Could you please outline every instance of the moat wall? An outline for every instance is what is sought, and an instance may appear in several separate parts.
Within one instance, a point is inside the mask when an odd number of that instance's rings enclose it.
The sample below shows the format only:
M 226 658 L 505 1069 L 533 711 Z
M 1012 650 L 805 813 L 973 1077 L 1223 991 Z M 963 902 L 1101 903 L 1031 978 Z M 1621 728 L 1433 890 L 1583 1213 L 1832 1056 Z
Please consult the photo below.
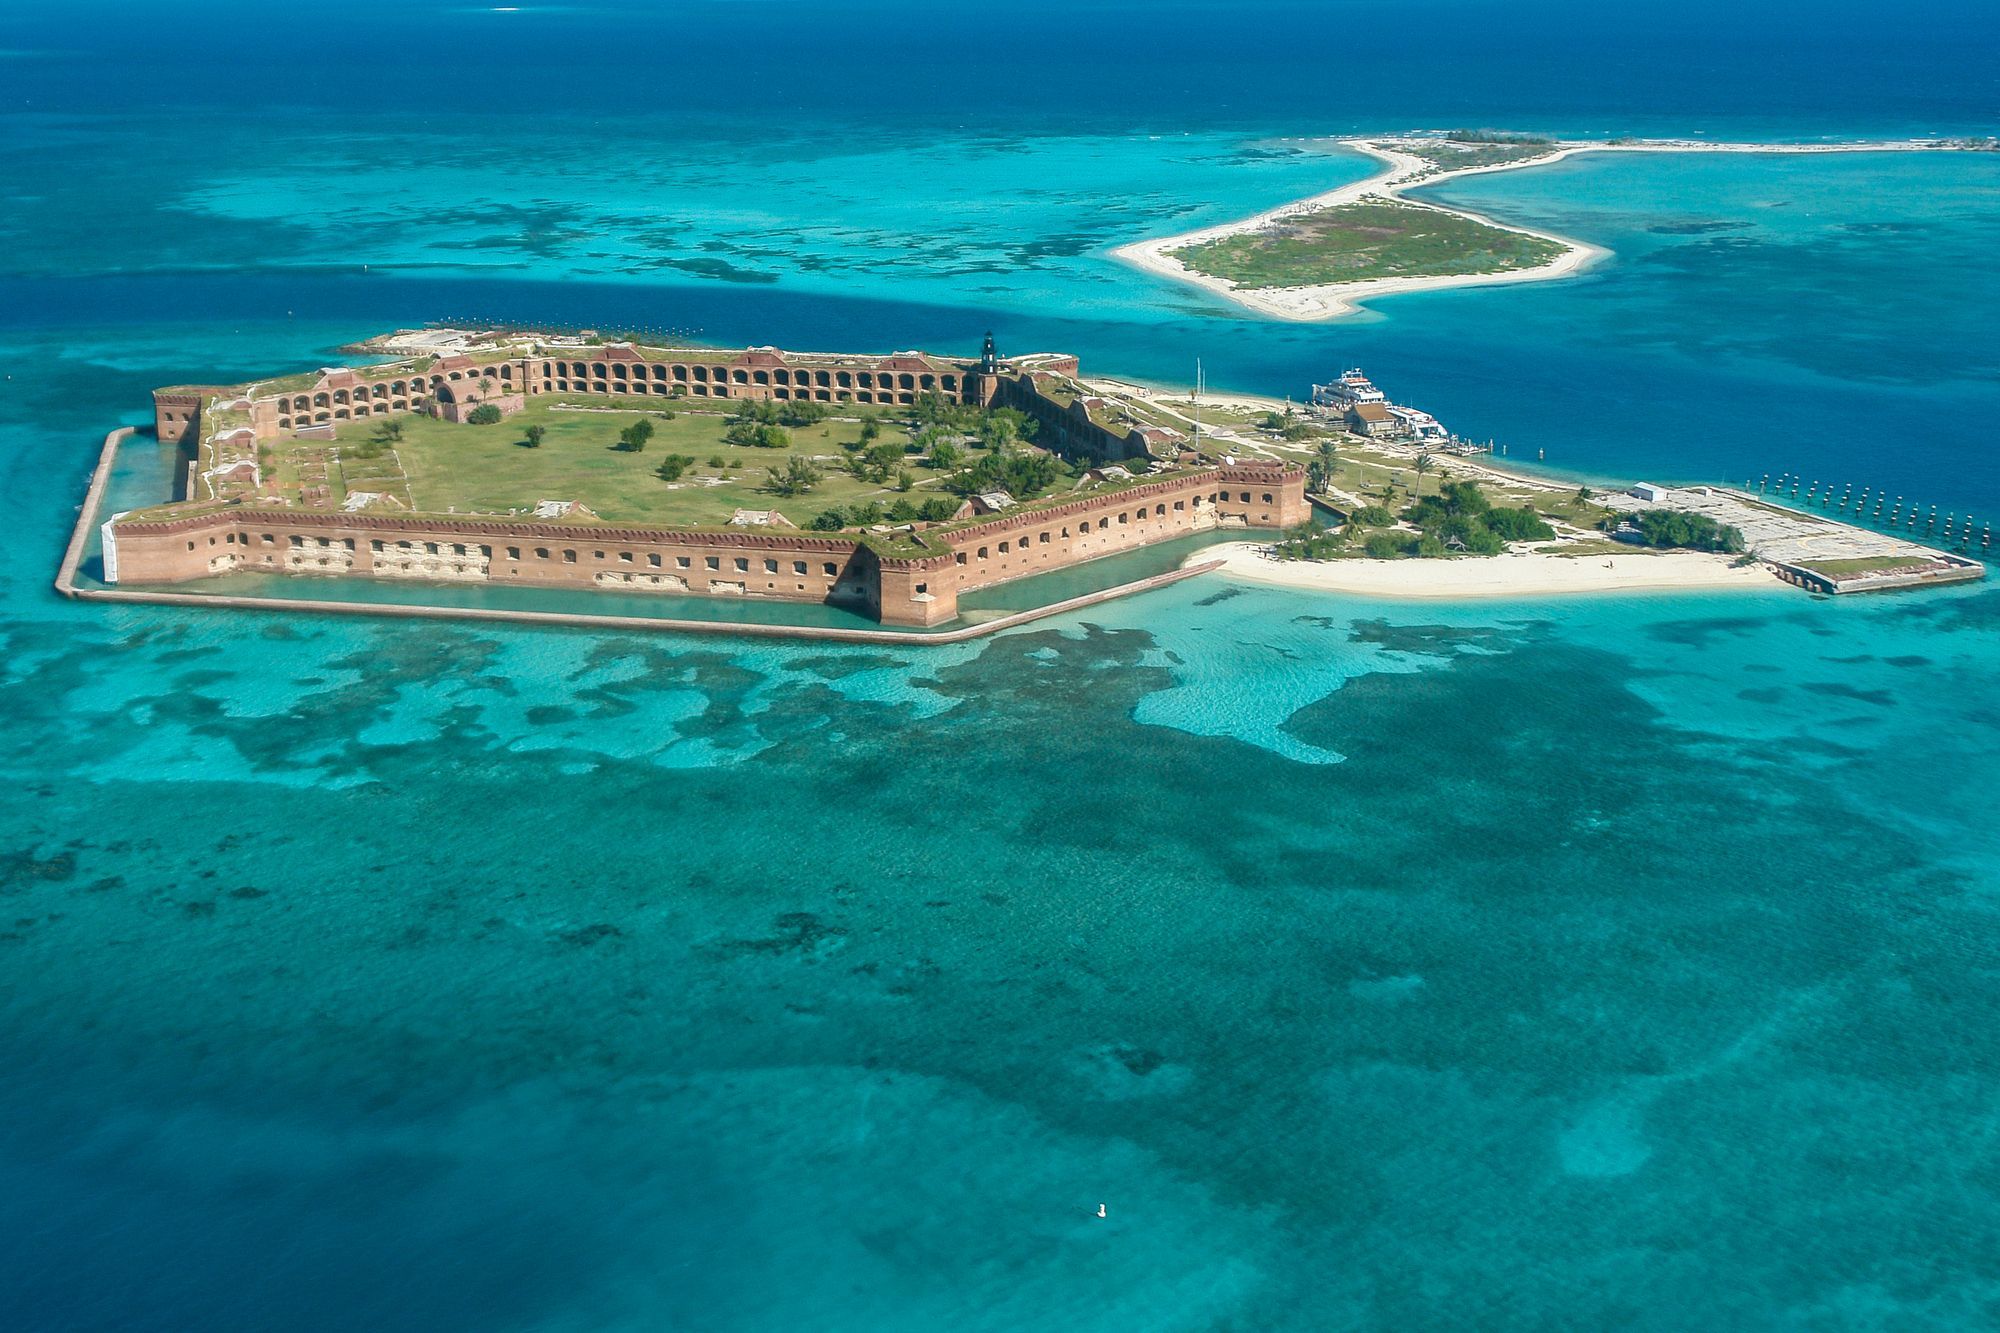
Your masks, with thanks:
M 1225 525 L 1280 529 L 1307 520 L 1303 470 L 1273 462 L 1222 466 L 1000 515 L 973 526 L 916 533 L 935 553 L 884 557 L 854 537 L 762 532 L 719 533 L 438 516 L 331 514 L 232 506 L 158 520 L 118 522 L 107 531 L 107 567 L 115 565 L 120 585 L 175 583 L 235 572 L 354 576 L 445 583 L 493 583 L 827 603 L 865 613 L 891 625 L 930 626 L 956 619 L 960 594 Z

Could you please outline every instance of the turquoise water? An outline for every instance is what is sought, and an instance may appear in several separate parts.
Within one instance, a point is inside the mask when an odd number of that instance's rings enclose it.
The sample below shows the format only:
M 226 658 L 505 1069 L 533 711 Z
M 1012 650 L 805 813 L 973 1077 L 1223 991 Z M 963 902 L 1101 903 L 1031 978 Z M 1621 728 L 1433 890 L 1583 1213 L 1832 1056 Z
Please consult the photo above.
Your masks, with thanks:
M 105 428 L 142 419 L 151 386 L 325 363 L 342 342 L 396 323 L 488 315 L 822 347 L 1066 347 L 1102 371 L 1287 393 L 1352 360 L 1461 429 L 1581 474 L 1728 477 L 1798 467 L 2000 515 L 1991 336 L 2000 163 L 1991 157 L 1598 158 L 1444 187 L 1450 199 L 1606 244 L 1614 257 L 1578 282 L 1401 297 L 1341 326 L 1272 326 L 1115 266 L 1109 248 L 1341 183 L 1359 168 L 1289 139 L 1446 122 L 1777 138 L 1991 129 L 1993 32 L 1940 5 L 1881 42 L 1878 12 L 1708 7 L 1567 27 L 1564 6 L 1340 10 L 1350 34 L 1431 42 L 1436 79 L 1331 80 L 1320 44 L 1269 42 L 1268 20 L 1324 24 L 1324 9 L 1269 4 L 1233 24 L 1183 5 L 1137 37 L 1124 10 L 935 13 L 907 32 L 881 7 L 755 6 L 768 42 L 744 42 L 742 5 L 637 15 L 539 6 L 531 75 L 517 33 L 466 40 L 472 10 L 361 4 L 381 42 L 328 41 L 320 14 L 137 10 L 88 1 L 61 14 L 0 16 L 0 477 L 11 519 L 0 602 L 0 1323 L 10 1329 L 1982 1328 L 1996 1316 L 1995 999 L 2000 592 L 1815 600 L 1791 592 L 1410 606 L 1198 580 L 980 641 L 917 651 L 69 605 L 47 590 Z M 121 455 L 120 495 L 156 488 L 167 462 L 141 440 Z M 1080 35 L 1028 60 L 1058 20 Z

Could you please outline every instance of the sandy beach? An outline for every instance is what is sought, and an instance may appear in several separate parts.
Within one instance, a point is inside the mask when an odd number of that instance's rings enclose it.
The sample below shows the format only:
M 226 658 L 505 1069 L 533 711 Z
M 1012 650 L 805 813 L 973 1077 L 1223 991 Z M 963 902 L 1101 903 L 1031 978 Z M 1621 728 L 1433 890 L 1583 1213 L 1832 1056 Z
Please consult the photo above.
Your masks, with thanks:
M 1202 288 L 1259 313 L 1279 319 L 1303 322 L 1329 321 L 1355 312 L 1368 299 L 1405 292 L 1551 280 L 1580 273 L 1609 252 L 1569 237 L 1508 224 L 1479 213 L 1406 198 L 1405 190 L 1435 185 L 1459 177 L 1544 166 L 1586 152 L 1693 153 L 1800 153 L 1953 151 L 1949 145 L 1917 140 L 1814 144 L 1719 143 L 1694 140 L 1653 140 L 1629 143 L 1559 142 L 1544 154 L 1518 161 L 1438 171 L 1420 157 L 1382 145 L 1394 141 L 1347 139 L 1337 145 L 1379 160 L 1384 169 L 1367 179 L 1227 223 L 1169 237 L 1140 241 L 1115 249 L 1112 256 L 1146 272 Z M 1301 287 L 1242 289 L 1229 281 L 1190 270 L 1171 252 L 1364 199 L 1396 201 L 1472 219 L 1498 229 L 1535 237 L 1565 246 L 1564 253 L 1546 265 L 1498 273 L 1375 279 Z
M 1777 589 L 1783 586 L 1762 564 L 1735 567 L 1732 557 L 1688 552 L 1641 553 L 1570 557 L 1523 552 L 1488 557 L 1382 560 L 1350 559 L 1319 562 L 1283 561 L 1270 558 L 1263 543 L 1241 542 L 1203 549 L 1192 560 L 1223 560 L 1219 574 L 1241 580 L 1302 589 L 1410 599 L 1452 599 L 1652 590 Z

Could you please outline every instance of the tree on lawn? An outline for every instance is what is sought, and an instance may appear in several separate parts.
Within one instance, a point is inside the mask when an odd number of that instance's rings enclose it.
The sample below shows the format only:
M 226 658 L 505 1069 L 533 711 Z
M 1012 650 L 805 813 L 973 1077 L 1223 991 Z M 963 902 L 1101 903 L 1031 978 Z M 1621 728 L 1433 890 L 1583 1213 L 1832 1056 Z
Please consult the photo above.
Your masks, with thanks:
M 1418 479 L 1417 488 L 1418 497 L 1422 497 L 1423 477 L 1435 467 L 1435 459 L 1429 452 L 1419 453 L 1413 464 Z
M 696 461 L 691 455 L 671 454 L 662 459 L 656 470 L 656 475 L 662 480 L 669 483 L 678 481 Z
M 540 448 L 546 433 L 546 428 L 538 424 L 527 426 L 524 433 L 524 444 L 530 448 Z
M 897 471 L 905 455 L 903 446 L 893 441 L 871 444 L 854 462 L 853 466 L 856 477 L 878 484 L 885 482 Z
M 806 494 L 823 480 L 821 471 L 804 457 L 795 455 L 788 459 L 785 468 L 769 470 L 768 489 L 779 496 L 790 497 Z
M 1024 441 L 1033 436 L 1037 423 L 1018 409 L 999 408 L 986 411 L 979 420 L 976 435 L 981 447 L 990 450 L 1003 450 L 1015 443 Z

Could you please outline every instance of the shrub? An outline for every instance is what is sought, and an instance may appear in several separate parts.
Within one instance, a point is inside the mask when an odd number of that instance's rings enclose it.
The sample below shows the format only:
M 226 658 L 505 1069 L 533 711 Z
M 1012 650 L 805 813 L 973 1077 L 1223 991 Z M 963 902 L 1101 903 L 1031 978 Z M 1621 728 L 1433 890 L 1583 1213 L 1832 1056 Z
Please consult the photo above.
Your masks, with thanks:
M 1411 543 L 1407 535 L 1388 531 L 1379 531 L 1369 534 L 1364 543 L 1364 550 L 1369 557 L 1377 559 L 1387 559 L 1399 557 L 1407 553 Z
M 1309 522 L 1291 530 L 1272 547 L 1272 555 L 1281 560 L 1319 560 L 1331 558 L 1342 552 L 1348 544 L 1349 532 L 1345 529 L 1326 529 Z
M 920 507 L 920 517 L 927 522 L 944 522 L 950 520 L 959 507 L 957 502 L 944 497 L 932 497 L 925 500 Z
M 778 423 L 790 427 L 801 427 L 816 424 L 824 420 L 831 414 L 828 406 L 817 402 L 805 400 L 791 400 L 779 405 L 776 418 Z
M 1394 524 L 1395 518 L 1389 509 L 1380 504 L 1370 504 L 1354 511 L 1350 516 L 1350 521 L 1357 525 L 1365 527 L 1387 527 Z
M 679 454 L 671 454 L 662 459 L 656 470 L 656 474 L 661 480 L 672 483 L 679 480 L 696 461 L 693 457 Z
M 809 527 L 816 531 L 839 531 L 847 525 L 846 515 L 841 509 L 835 508 L 821 512 L 811 520 Z
M 1494 508 L 1484 515 L 1485 525 L 1505 541 L 1549 540 L 1555 536 L 1554 529 L 1531 507 L 1524 506 L 1516 508 Z
M 503 413 L 496 404 L 480 404 L 469 413 L 466 419 L 468 424 L 480 426 L 497 424 L 503 420 Z
M 1635 526 L 1646 544 L 1652 546 L 1732 553 L 1744 550 L 1744 536 L 1738 528 L 1720 523 L 1706 515 L 1686 511 L 1649 510 L 1619 516 Z
M 774 424 L 755 424 L 748 422 L 739 422 L 730 426 L 724 436 L 725 442 L 741 447 L 780 449 L 788 447 L 792 441 L 789 432 L 782 427 Z

